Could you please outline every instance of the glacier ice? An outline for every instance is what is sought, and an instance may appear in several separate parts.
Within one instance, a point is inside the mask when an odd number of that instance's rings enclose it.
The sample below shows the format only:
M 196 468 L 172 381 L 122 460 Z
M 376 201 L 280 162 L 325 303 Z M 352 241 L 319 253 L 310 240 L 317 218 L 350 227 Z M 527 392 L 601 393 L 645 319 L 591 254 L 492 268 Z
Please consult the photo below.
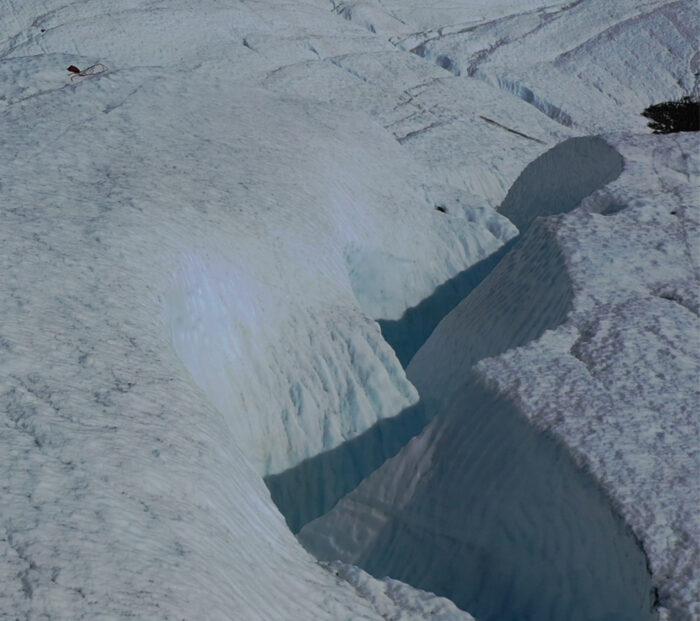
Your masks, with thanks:
M 302 529 L 300 539 L 320 558 L 341 558 L 379 574 L 390 574 L 453 599 L 481 618 L 596 618 L 636 619 L 651 614 L 652 599 L 675 618 L 697 617 L 700 530 L 696 516 L 698 460 L 693 444 L 698 436 L 696 379 L 698 367 L 697 250 L 686 242 L 698 233 L 693 184 L 676 185 L 681 178 L 697 179 L 698 163 L 692 135 L 662 138 L 619 135 L 607 138 L 626 159 L 623 174 L 586 198 L 572 213 L 539 220 L 482 284 L 443 320 L 409 365 L 407 373 L 435 420 L 422 433 L 326 515 Z M 537 585 L 523 586 L 530 567 L 558 565 L 557 580 L 543 581 L 547 569 L 536 570 Z M 575 463 L 580 470 L 558 488 L 551 476 L 562 476 Z M 524 425 L 540 448 L 528 456 L 527 433 L 513 431 Z M 575 482 L 582 472 L 592 475 L 604 493 L 590 488 L 592 479 Z M 593 566 L 599 585 L 584 576 Z M 561 446 L 567 447 L 566 459 L 554 457 Z M 578 591 L 587 583 L 598 597 Z M 556 560 L 545 559 L 553 548 Z M 642 550 L 649 562 L 649 580 Z
M 630 529 L 643 544 L 662 606 L 681 616 L 693 606 L 696 529 L 686 510 L 695 497 L 688 483 L 698 471 L 687 443 L 696 437 L 689 389 L 696 363 L 690 338 L 697 311 L 696 287 L 682 257 L 693 256 L 695 164 L 688 143 L 609 133 L 647 130 L 635 115 L 649 103 L 696 91 L 692 2 L 584 2 L 479 1 L 461 4 L 307 0 L 293 3 L 162 0 L 88 1 L 28 0 L 0 8 L 0 240 L 0 406 L 5 414 L 0 433 L 0 610 L 11 618 L 368 619 L 471 618 L 451 603 L 389 577 L 378 581 L 354 566 L 318 563 L 295 541 L 262 481 L 317 464 L 353 463 L 352 474 L 310 481 L 298 525 L 324 511 L 422 427 L 433 394 L 403 367 L 440 319 L 488 270 L 517 229 L 496 210 L 529 164 L 566 140 L 602 131 L 635 182 L 609 182 L 570 216 L 532 225 L 531 232 L 571 289 L 549 316 L 575 323 L 540 336 L 546 317 L 532 321 L 532 341 L 481 364 L 478 371 L 536 428 L 546 425 L 531 405 L 548 394 L 526 392 L 525 373 L 552 378 L 550 336 L 573 351 L 558 365 L 552 431 L 561 447 L 551 450 L 588 471 L 576 497 L 607 498 L 624 523 L 611 521 L 598 540 L 623 550 Z M 629 432 L 615 418 L 586 436 L 570 394 L 601 394 L 601 405 L 636 396 L 621 412 Z M 107 66 L 100 76 L 72 76 L 65 67 Z M 641 253 L 655 225 L 674 233 Z M 649 422 L 667 403 L 678 403 L 667 422 Z M 654 485 L 645 458 L 664 452 L 650 461 L 668 489 Z M 577 383 L 564 372 L 572 366 L 596 379 Z M 620 574 L 630 583 L 638 565 L 636 556 Z M 636 383 L 631 369 L 644 368 L 645 383 Z M 524 277 L 522 283 L 546 289 L 547 283 Z M 426 444 L 422 435 L 406 448 Z M 594 511 L 611 513 L 604 501 Z
M 625 620 L 653 619 L 651 585 L 642 551 L 590 478 L 578 470 L 563 447 L 537 433 L 519 414 L 515 404 L 477 380 L 464 376 L 462 386 L 451 393 L 451 397 L 428 428 L 348 496 L 332 512 L 303 528 L 300 540 L 320 559 L 338 558 L 360 566 L 375 575 L 389 575 L 451 599 L 479 619 L 581 619 L 605 618 Z
M 343 441 L 415 401 L 415 392 L 368 312 L 394 316 L 472 260 L 466 240 L 479 234 L 479 222 L 453 227 L 427 202 L 428 176 L 361 112 L 339 113 L 326 104 L 287 102 L 250 82 L 221 80 L 220 46 L 247 49 L 237 40 L 206 46 L 212 24 L 222 14 L 206 8 L 125 6 L 116 31 L 106 3 L 94 2 L 48 10 L 25 2 L 2 27 L 22 29 L 3 39 L 3 105 L 2 345 L 3 471 L 1 608 L 18 616 L 46 614 L 66 618 L 141 616 L 225 619 L 378 617 L 377 608 L 346 582 L 338 583 L 297 546 L 259 477 Z M 402 262 L 405 288 L 388 273 L 380 283 L 396 295 L 353 283 L 350 256 L 363 256 L 368 267 L 378 249 Z M 70 64 L 85 66 L 100 58 L 110 69 L 98 77 L 72 81 L 63 73 Z M 263 28 L 242 10 L 227 12 L 245 29 Z M 175 51 L 158 43 L 161 30 L 171 45 L 177 32 L 187 32 Z M 328 15 L 326 35 L 343 23 Z M 500 243 L 484 228 L 492 247 Z

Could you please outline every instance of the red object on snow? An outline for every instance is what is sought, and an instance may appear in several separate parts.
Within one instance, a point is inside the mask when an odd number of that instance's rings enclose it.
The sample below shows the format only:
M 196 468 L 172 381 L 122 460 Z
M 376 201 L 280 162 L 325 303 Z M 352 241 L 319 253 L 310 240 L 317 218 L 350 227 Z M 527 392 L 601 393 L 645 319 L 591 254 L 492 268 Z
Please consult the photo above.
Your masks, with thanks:
M 97 63 L 90 66 L 85 69 L 86 70 L 81 70 L 73 64 L 66 69 L 76 75 L 71 76 L 71 81 L 79 77 L 83 78 L 96 76 L 108 71 L 108 67 L 101 63 Z

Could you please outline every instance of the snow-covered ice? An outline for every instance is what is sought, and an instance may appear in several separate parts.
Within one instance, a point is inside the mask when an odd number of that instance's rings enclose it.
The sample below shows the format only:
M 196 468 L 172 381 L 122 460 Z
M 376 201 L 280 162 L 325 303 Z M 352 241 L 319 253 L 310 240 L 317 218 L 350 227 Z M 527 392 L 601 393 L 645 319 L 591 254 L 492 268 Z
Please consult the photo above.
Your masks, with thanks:
M 450 602 L 396 580 L 398 574 L 379 581 L 353 565 L 317 563 L 295 540 L 262 481 L 351 446 L 352 477 L 343 467 L 290 492 L 313 505 L 310 489 L 344 493 L 400 446 L 380 436 L 399 415 L 437 413 L 480 355 L 461 363 L 451 351 L 467 337 L 459 308 L 442 323 L 406 373 L 388 342 L 388 325 L 395 326 L 397 351 L 406 362 L 463 289 L 437 299 L 434 293 L 495 253 L 517 234 L 523 204 L 507 200 L 536 190 L 537 163 L 594 156 L 591 176 L 557 175 L 568 202 L 547 211 L 556 214 L 594 192 L 576 212 L 533 224 L 516 251 L 544 266 L 550 279 L 515 265 L 496 294 L 506 305 L 537 291 L 557 298 L 527 316 L 475 372 L 534 425 L 522 425 L 540 467 L 552 455 L 564 465 L 551 481 L 571 493 L 606 525 L 589 542 L 590 563 L 612 587 L 646 594 L 644 558 L 626 547 L 634 534 L 643 544 L 662 604 L 683 618 L 697 594 L 697 523 L 693 521 L 697 398 L 691 393 L 697 373 L 696 153 L 690 138 L 649 137 L 639 113 L 647 104 L 697 90 L 697 7 L 690 2 L 584 0 L 571 3 L 504 0 L 451 3 L 268 1 L 102 0 L 6 0 L 0 4 L 0 384 L 0 618 L 105 619 L 470 619 Z M 462 438 L 458 415 L 441 414 L 388 468 L 430 453 L 438 421 L 456 426 L 451 441 Z M 556 570 L 514 576 L 533 592 L 552 592 Z M 600 396 L 590 408 L 605 421 L 591 434 L 572 394 Z M 540 426 L 562 441 L 538 454 Z M 66 67 L 106 66 L 100 76 L 75 76 Z M 564 527 L 553 553 L 570 544 Z M 313 508 L 325 511 L 335 500 L 332 494 Z M 384 467 L 357 492 L 382 480 Z M 348 532 L 366 527 L 360 513 Z M 567 379 L 572 364 L 583 379 Z M 430 312 L 415 311 L 432 298 Z M 387 558 L 402 548 L 387 544 Z
M 698 23 L 700 11 L 697 3 L 684 1 L 652 0 L 648 2 L 625 1 L 612 3 L 601 0 L 578 0 L 564 5 L 537 7 L 466 27 L 455 32 L 451 30 L 413 34 L 398 43 L 404 48 L 431 59 L 455 73 L 476 78 L 503 89 L 527 102 L 561 125 L 589 133 L 626 130 L 643 132 L 646 121 L 637 114 L 652 103 L 676 99 L 698 89 Z
M 229 79 L 221 48 L 228 45 L 233 79 L 251 53 L 237 34 L 282 29 L 305 16 L 266 8 L 268 17 L 253 20 L 246 6 L 228 10 L 131 4 L 115 15 L 106 3 L 90 2 L 39 10 L 39 5 L 8 6 L 3 20 L 2 177 L 2 407 L 7 416 L 3 434 L 2 571 L 1 608 L 16 616 L 45 614 L 76 619 L 125 616 L 202 618 L 333 618 L 379 614 L 353 588 L 339 586 L 296 544 L 259 478 L 352 437 L 417 400 L 416 394 L 371 316 L 396 317 L 443 281 L 503 243 L 488 230 L 503 217 L 477 209 L 471 222 L 435 211 L 428 175 L 365 115 L 319 103 L 285 101 L 251 81 Z M 84 68 L 98 60 L 110 69 L 99 77 L 73 79 L 64 69 L 71 63 Z M 349 25 L 316 7 L 324 36 Z M 211 29 L 218 22 L 225 32 L 210 47 Z M 301 30 L 292 44 L 307 53 Z

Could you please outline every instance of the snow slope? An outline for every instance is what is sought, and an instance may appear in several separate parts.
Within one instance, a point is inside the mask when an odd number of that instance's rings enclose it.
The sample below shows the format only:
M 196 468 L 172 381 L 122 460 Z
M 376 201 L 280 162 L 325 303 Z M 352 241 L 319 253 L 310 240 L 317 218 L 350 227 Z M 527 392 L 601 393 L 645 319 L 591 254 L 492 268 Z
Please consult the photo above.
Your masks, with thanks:
M 139 74 L 65 86 L 60 93 L 15 104 L 4 114 L 4 139 L 14 175 L 3 176 L 2 408 L 7 417 L 3 428 L 2 581 L 0 608 L 18 617 L 115 618 L 136 614 L 144 618 L 335 618 L 378 615 L 350 586 L 340 586 L 299 550 L 251 463 L 288 462 L 294 456 L 293 440 L 267 428 L 287 421 L 265 418 L 274 398 L 293 400 L 295 385 L 287 370 L 283 393 L 254 393 L 277 369 L 258 370 L 280 332 L 314 340 L 310 325 L 333 321 L 336 373 L 327 372 L 335 399 L 342 400 L 343 385 L 360 401 L 373 387 L 353 378 L 372 373 L 383 386 L 383 403 L 411 401 L 411 389 L 376 328 L 360 312 L 348 282 L 323 289 L 323 274 L 305 271 L 308 253 L 285 263 L 281 208 L 298 205 L 287 185 L 287 200 L 273 217 L 274 194 L 254 201 L 229 190 L 241 180 L 255 184 L 244 163 L 251 150 L 235 146 L 244 134 L 243 114 L 258 115 L 262 101 L 249 92 L 244 105 L 189 78 L 141 79 L 141 90 L 119 109 L 109 110 L 138 86 Z M 348 402 L 344 427 L 355 429 L 378 410 Z M 248 406 L 216 402 L 235 386 L 247 390 Z M 279 171 L 283 167 L 280 132 L 264 158 Z M 336 230 L 332 223 L 301 220 L 321 240 Z M 214 384 L 206 370 L 230 373 L 237 384 Z M 153 103 L 182 96 L 182 104 L 169 115 Z M 318 294 L 301 300 L 297 290 L 311 279 Z M 219 107 L 195 118 L 196 134 L 186 120 L 212 104 Z M 38 72 L 49 63 L 64 65 L 68 59 L 40 58 Z M 324 269 L 341 271 L 342 253 L 335 264 L 315 264 Z M 306 314 L 289 319 L 296 300 Z M 313 349 L 313 358 L 296 353 L 307 366 L 320 358 Z M 304 237 L 291 234 L 287 242 L 294 248 Z M 316 442 L 329 441 L 317 423 Z M 304 119 L 296 110 L 283 122 Z M 327 251 L 322 242 L 307 253 Z M 256 171 L 268 173 L 260 160 Z
M 419 32 L 401 40 L 398 44 L 436 62 L 454 73 L 478 78 L 519 97 L 562 125 L 588 133 L 611 131 L 643 131 L 646 122 L 637 114 L 652 103 L 676 99 L 698 88 L 698 31 L 695 26 L 700 18 L 700 9 L 695 2 L 659 0 L 640 2 L 629 0 L 612 3 L 601 0 L 574 1 L 563 6 L 541 7 L 466 27 L 458 31 Z
M 1 609 L 14 617 L 115 618 L 136 614 L 145 618 L 375 618 L 380 608 L 318 567 L 293 539 L 259 477 L 339 444 L 416 401 L 416 393 L 371 316 L 396 317 L 443 281 L 499 246 L 510 231 L 504 218 L 479 208 L 448 216 L 435 210 L 428 174 L 362 112 L 340 111 L 325 103 L 286 101 L 259 86 L 267 71 L 292 55 L 309 57 L 305 27 L 319 32 L 338 49 L 367 48 L 368 36 L 317 6 L 238 5 L 225 9 L 210 5 L 130 3 L 115 12 L 107 2 L 5 5 L 2 23 L 2 299 L 2 410 L 5 414 L 0 462 L 3 475 Z M 258 60 L 242 34 L 259 33 L 278 45 Z M 84 68 L 100 60 L 109 70 L 93 78 L 73 77 L 64 69 L 72 63 Z
M 443 60 L 406 51 L 431 28 L 442 36 L 478 24 L 478 41 L 487 41 L 494 23 L 513 23 L 512 44 L 532 15 L 552 15 L 594 40 L 598 24 L 624 23 L 636 10 L 628 0 L 591 22 L 601 8 L 595 0 L 540 9 L 534 2 L 474 2 L 465 6 L 332 6 L 324 0 L 298 2 L 145 0 L 3 1 L 0 5 L 0 262 L 0 409 L 4 412 L 0 456 L 0 611 L 9 618 L 111 618 L 262 619 L 423 618 L 428 614 L 467 618 L 449 603 L 391 580 L 376 581 L 352 566 L 329 571 L 304 552 L 289 531 L 261 480 L 373 434 L 420 398 L 374 320 L 399 321 L 439 287 L 493 253 L 515 234 L 515 227 L 494 211 L 526 165 L 561 141 L 596 127 L 586 116 L 568 125 L 490 77 L 465 79 Z M 674 92 L 667 66 L 687 57 L 693 38 L 680 29 L 663 35 L 674 44 L 639 101 L 627 93 L 620 107 L 632 114 L 643 97 Z M 359 470 L 337 476 L 348 489 L 397 448 L 382 447 L 365 461 L 350 453 Z M 524 60 L 547 56 L 538 44 L 517 52 L 520 70 L 547 79 Z M 677 5 L 692 19 L 687 5 L 654 3 L 643 17 L 655 24 Z M 84 68 L 100 62 L 107 71 L 91 78 L 67 73 L 70 64 Z M 692 69 L 685 61 L 677 79 L 687 89 Z M 611 89 L 617 70 L 604 74 L 603 91 Z M 387 31 L 369 26 L 378 13 Z
M 324 517 L 306 526 L 301 541 L 320 558 L 341 558 L 379 574 L 386 573 L 446 595 L 484 619 L 529 613 L 538 618 L 593 618 L 605 613 L 615 618 L 642 618 L 650 603 L 643 590 L 644 565 L 636 540 L 647 555 L 656 598 L 674 619 L 694 619 L 700 615 L 700 524 L 697 519 L 699 458 L 697 413 L 700 328 L 698 321 L 698 209 L 697 200 L 699 163 L 694 135 L 664 137 L 619 135 L 607 138 L 626 159 L 623 175 L 585 199 L 574 212 L 538 221 L 480 287 L 444 319 L 408 367 L 408 374 L 435 419 L 428 428 Z M 564 445 L 581 471 L 592 474 L 612 503 L 598 497 L 574 476 L 563 475 L 571 465 L 555 454 Z M 592 588 L 599 598 L 576 597 L 591 567 L 602 583 Z M 553 565 L 561 582 L 550 600 L 542 586 Z M 527 441 L 523 420 L 544 433 Z M 621 526 L 610 506 L 633 531 L 614 534 Z M 636 601 L 640 610 L 615 608 Z M 534 578 L 525 567 L 538 567 Z M 596 557 L 579 565 L 584 555 Z M 543 446 L 534 452 L 529 442 Z

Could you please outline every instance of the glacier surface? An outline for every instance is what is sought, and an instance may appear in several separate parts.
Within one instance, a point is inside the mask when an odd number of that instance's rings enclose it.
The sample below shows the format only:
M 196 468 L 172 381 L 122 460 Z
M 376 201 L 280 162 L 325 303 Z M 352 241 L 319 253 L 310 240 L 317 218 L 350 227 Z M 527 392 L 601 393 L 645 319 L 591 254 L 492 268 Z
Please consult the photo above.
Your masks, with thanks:
M 699 594 L 700 523 L 698 519 L 697 380 L 700 331 L 697 302 L 698 247 L 687 241 L 699 235 L 695 184 L 700 170 L 695 138 L 691 135 L 660 137 L 619 135 L 608 138 L 625 157 L 624 173 L 588 197 L 571 213 L 538 220 L 481 285 L 441 322 L 406 370 L 434 421 L 429 427 L 325 516 L 305 526 L 299 537 L 320 558 L 341 558 L 379 574 L 386 573 L 454 599 L 481 618 L 645 618 L 652 599 L 643 591 L 644 549 L 653 581 L 654 598 L 674 619 L 697 618 Z M 609 501 L 567 471 L 570 461 L 598 483 Z M 548 582 L 542 577 L 555 566 L 557 576 Z M 557 455 L 562 445 L 569 449 L 565 458 Z M 678 185 L 679 177 L 696 181 Z
M 468 376 L 508 403 L 522 431 L 526 480 L 545 498 L 554 489 L 564 525 L 542 540 L 543 523 L 528 523 L 524 544 L 556 559 L 551 566 L 527 567 L 502 589 L 483 572 L 461 586 L 493 602 L 552 593 L 568 558 L 580 561 L 568 525 L 590 544 L 579 582 L 554 605 L 578 604 L 603 578 L 646 604 L 650 579 L 664 611 L 681 619 L 699 616 L 697 496 L 697 294 L 697 160 L 691 139 L 650 137 L 638 112 L 659 100 L 697 92 L 697 8 L 692 2 L 509 1 L 452 3 L 215 1 L 107 0 L 6 0 L 0 7 L 0 271 L 0 475 L 0 619 L 471 619 L 468 613 L 424 589 L 453 594 L 438 579 L 468 575 L 421 558 L 423 576 L 372 575 L 344 562 L 320 563 L 299 546 L 263 482 L 280 476 L 298 527 L 325 512 L 434 417 L 427 430 L 301 536 L 310 548 L 323 548 L 326 535 L 347 526 L 346 506 L 373 489 L 345 534 L 363 532 L 385 490 L 386 471 L 434 456 L 436 465 L 461 455 L 468 470 L 478 470 L 478 437 L 460 425 Z M 436 325 L 483 277 L 523 225 L 523 194 L 531 197 L 548 157 L 560 166 L 551 192 L 568 193 L 567 203 L 525 210 L 526 220 L 583 205 L 568 215 L 535 222 L 497 269 L 444 320 L 405 372 L 404 368 Z M 457 351 L 490 310 L 489 284 L 512 318 L 513 340 L 465 362 Z M 440 473 L 425 473 L 439 499 L 419 521 L 428 549 L 439 543 L 432 510 L 449 505 L 442 519 L 451 530 L 470 508 L 449 498 Z M 512 308 L 539 288 L 559 299 L 543 307 Z M 400 559 L 412 549 L 411 536 L 372 551 Z M 497 482 L 509 455 L 480 447 Z M 437 429 L 450 428 L 453 447 L 438 455 Z M 69 64 L 85 69 L 98 63 L 107 70 L 94 76 L 67 73 Z M 578 191 L 577 155 L 591 158 Z M 602 525 L 595 537 L 581 523 L 586 513 Z M 464 320 L 461 314 L 476 298 L 482 314 Z M 558 466 L 536 485 L 538 467 Z M 390 492 L 408 501 L 412 485 Z M 523 263 L 505 274 L 518 251 Z M 557 441 L 541 443 L 541 429 Z

